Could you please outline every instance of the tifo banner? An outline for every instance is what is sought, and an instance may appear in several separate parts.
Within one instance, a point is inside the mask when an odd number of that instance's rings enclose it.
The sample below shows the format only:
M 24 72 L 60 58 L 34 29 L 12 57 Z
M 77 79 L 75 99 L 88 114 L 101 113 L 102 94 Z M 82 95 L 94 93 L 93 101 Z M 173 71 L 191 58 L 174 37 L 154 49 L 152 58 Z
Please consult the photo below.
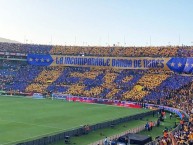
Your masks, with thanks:
M 28 54 L 27 56 L 27 60 L 29 64 L 33 65 L 44 66 L 49 66 L 53 63 L 53 59 L 52 59 L 51 55 L 40 55 L 32 54 Z
M 158 68 L 168 70 L 170 70 L 181 73 L 182 72 L 191 73 L 193 70 L 193 58 L 182 58 L 170 57 L 166 58 L 158 57 L 157 58 L 151 57 L 100 57 L 80 56 L 72 56 L 52 55 L 44 55 L 28 54 L 27 59 L 28 63 L 32 65 L 49 66 L 76 66 L 81 67 L 104 67 L 108 68 L 125 69 L 153 69 Z

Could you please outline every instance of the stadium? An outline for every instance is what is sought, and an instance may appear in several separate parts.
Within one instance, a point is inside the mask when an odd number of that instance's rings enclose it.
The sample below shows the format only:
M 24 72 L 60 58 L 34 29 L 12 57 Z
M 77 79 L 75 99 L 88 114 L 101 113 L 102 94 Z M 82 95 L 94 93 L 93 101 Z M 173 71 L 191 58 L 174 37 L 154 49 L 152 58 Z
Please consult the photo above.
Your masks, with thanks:
M 49 144 L 64 141 L 66 137 L 83 136 L 104 128 L 111 128 L 120 124 L 130 122 L 133 120 L 142 121 L 136 127 L 129 131 L 132 133 L 142 132 L 145 128 L 145 122 L 149 119 L 145 119 L 146 116 L 154 117 L 150 119 L 156 123 L 159 118 L 156 112 L 168 111 L 176 114 L 178 119 L 171 121 L 170 127 L 173 127 L 175 121 L 176 125 L 182 120 L 187 121 L 186 117 L 191 107 L 191 89 L 193 85 L 193 79 L 191 75 L 192 67 L 185 67 L 191 64 L 192 59 L 189 52 L 193 51 L 191 47 L 153 47 L 147 48 L 155 53 L 146 54 L 146 48 L 114 47 L 103 47 L 62 46 L 40 45 L 25 44 L 15 43 L 0 43 L 1 50 L 0 54 L 1 58 L 1 72 L 0 70 L 1 82 L 0 88 L 1 92 L 1 126 L 2 130 L 1 139 L 1 144 Z M 96 137 L 86 143 L 90 144 L 99 141 L 104 138 L 104 134 L 99 137 Z M 126 56 L 118 56 L 118 52 L 122 52 Z M 157 57 L 157 54 L 162 54 L 162 57 Z M 143 56 L 139 55 L 142 50 Z M 117 135 L 116 129 L 113 134 Z M 111 139 L 114 140 L 121 135 Z M 105 50 L 101 55 L 101 50 Z M 84 52 L 84 56 L 79 53 Z M 86 125 L 89 129 L 85 130 Z M 126 127 L 124 131 L 128 131 Z M 175 136 L 175 131 L 173 137 Z
M 0 26 L 0 145 L 63 145 L 67 144 L 80 145 L 193 145 L 193 43 L 192 2 L 188 0 L 181 1 L 177 0 L 147 1 L 122 0 L 118 1 L 111 0 L 72 0 L 68 1 L 60 0 L 53 1 L 49 0 L 43 1 L 25 0 L 2 0 L 0 12 L 1 21 Z

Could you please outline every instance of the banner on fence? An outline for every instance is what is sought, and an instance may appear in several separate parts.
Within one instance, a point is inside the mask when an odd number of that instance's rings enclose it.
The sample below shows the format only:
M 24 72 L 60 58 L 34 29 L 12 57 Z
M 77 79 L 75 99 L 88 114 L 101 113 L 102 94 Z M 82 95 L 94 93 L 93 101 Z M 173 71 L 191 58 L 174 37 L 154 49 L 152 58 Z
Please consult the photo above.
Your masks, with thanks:
M 123 101 L 116 100 L 104 99 L 97 98 L 87 97 L 83 97 L 73 96 L 68 94 L 54 93 L 52 95 L 52 99 L 62 99 L 68 101 L 78 102 L 93 103 L 105 104 L 110 105 L 118 106 L 122 107 L 135 108 L 141 108 L 141 105 L 135 102 Z

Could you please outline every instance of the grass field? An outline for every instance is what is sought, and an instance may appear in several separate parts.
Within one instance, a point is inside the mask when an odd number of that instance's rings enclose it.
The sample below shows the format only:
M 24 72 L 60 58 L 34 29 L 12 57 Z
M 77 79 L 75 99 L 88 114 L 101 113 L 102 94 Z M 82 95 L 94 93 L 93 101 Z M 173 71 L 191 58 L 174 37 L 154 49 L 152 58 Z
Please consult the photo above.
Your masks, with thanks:
M 114 135 L 116 135 L 129 130 L 135 128 L 137 128 L 139 126 L 146 125 L 144 124 L 148 121 L 146 120 L 152 121 L 156 121 L 157 119 L 157 117 L 152 117 L 154 116 L 150 115 L 148 116 L 147 116 L 141 120 L 140 119 L 136 120 L 134 120 L 117 125 L 113 128 L 109 127 L 109 128 L 100 129 L 96 131 L 90 132 L 89 134 L 76 137 L 72 137 L 71 140 L 70 138 L 71 144 L 82 145 L 87 145 L 95 142 L 105 138 L 106 136 L 108 137 Z M 64 145 L 64 141 L 59 141 L 61 142 L 54 143 L 53 145 Z M 103 133 L 103 135 L 100 134 Z
M 116 135 L 129 130 L 133 128 L 138 128 L 136 127 L 144 125 L 148 122 L 146 121 L 157 121 L 157 119 L 158 119 L 156 115 L 154 117 L 151 115 L 145 117 L 141 120 L 134 120 L 117 125 L 113 128 L 109 127 L 110 128 L 101 129 L 89 133 L 89 134 L 76 137 L 72 137 L 70 140 L 71 144 L 81 145 L 85 145 L 90 144 L 105 138 L 106 136 L 109 137 L 113 135 Z M 163 136 L 163 131 L 165 128 L 166 127 L 169 129 L 173 128 L 176 121 L 178 124 L 179 120 L 175 117 L 174 117 L 171 119 L 169 119 L 169 113 L 166 113 L 167 117 L 163 123 L 162 121 L 159 127 L 155 126 L 152 131 L 147 131 L 145 130 L 139 133 L 140 134 L 151 136 L 153 140 L 158 136 Z M 64 145 L 64 141 L 62 141 L 58 142 L 51 145 Z M 102 131 L 103 135 L 101 137 L 101 133 Z
M 36 100 L 34 99 L 17 97 L 1 96 L 0 99 L 0 144 L 3 145 L 14 144 L 15 142 L 19 142 L 28 140 L 32 140 L 39 137 L 46 135 L 55 134 L 55 133 L 75 128 L 85 124 L 94 124 L 108 120 L 110 120 L 126 116 L 128 116 L 149 111 L 145 109 L 131 109 L 119 107 L 110 106 L 106 105 L 90 104 L 70 102 L 66 102 L 58 100 L 53 100 L 55 101 L 44 99 L 46 100 Z

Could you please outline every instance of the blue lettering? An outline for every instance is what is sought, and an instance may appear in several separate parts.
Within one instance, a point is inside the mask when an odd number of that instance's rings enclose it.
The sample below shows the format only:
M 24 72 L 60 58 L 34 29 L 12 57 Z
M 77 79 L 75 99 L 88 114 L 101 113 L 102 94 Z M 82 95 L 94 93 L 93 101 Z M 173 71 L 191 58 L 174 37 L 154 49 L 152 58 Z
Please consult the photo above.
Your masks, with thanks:
M 106 66 L 110 66 L 110 59 L 107 59 L 106 64 Z
M 115 65 L 116 61 L 115 59 L 114 59 L 112 59 L 112 67 L 117 66 Z
M 59 60 L 59 63 L 62 64 L 63 64 L 63 58 L 62 56 Z
M 65 64 L 73 64 L 73 63 L 70 57 L 65 57 Z
M 56 57 L 56 64 L 60 64 L 60 63 L 58 59 L 58 57 Z
M 141 66 L 141 60 L 134 60 L 134 68 L 140 68 Z

